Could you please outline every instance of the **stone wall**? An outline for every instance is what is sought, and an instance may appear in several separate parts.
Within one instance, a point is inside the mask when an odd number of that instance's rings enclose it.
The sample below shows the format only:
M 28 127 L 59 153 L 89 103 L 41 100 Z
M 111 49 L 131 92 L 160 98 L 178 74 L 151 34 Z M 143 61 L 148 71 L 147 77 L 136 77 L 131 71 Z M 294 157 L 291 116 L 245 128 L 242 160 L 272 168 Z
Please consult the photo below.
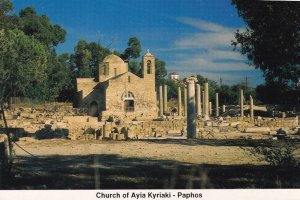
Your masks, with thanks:
M 50 110 L 43 109 L 23 108 L 10 110 L 5 113 L 7 118 L 11 133 L 18 138 L 22 137 L 33 136 L 38 131 L 44 129 L 55 131 L 57 130 L 67 132 L 70 139 L 84 139 L 86 130 L 90 128 L 104 132 L 104 135 L 108 137 L 115 129 L 120 133 L 122 129 L 126 129 L 130 138 L 157 137 L 167 137 L 173 134 L 181 134 L 186 135 L 186 119 L 177 117 L 175 118 L 170 117 L 157 119 L 152 119 L 142 120 L 138 118 L 137 120 L 130 116 L 126 119 L 114 119 L 114 122 L 100 121 L 97 117 L 83 116 L 78 115 L 69 107 L 63 109 L 55 107 L 57 108 Z M 210 137 L 211 133 L 218 134 L 224 134 L 230 137 L 230 134 L 235 132 L 244 133 L 250 133 L 255 132 L 264 134 L 267 133 L 274 133 L 280 128 L 284 128 L 288 130 L 295 131 L 298 127 L 298 117 L 290 118 L 266 118 L 256 117 L 255 119 L 234 117 L 228 117 L 224 119 L 220 118 L 208 121 L 197 120 L 197 133 L 201 138 Z
M 6 113 L 8 125 L 10 128 L 10 132 L 17 138 L 15 139 L 22 137 L 35 136 L 35 133 L 40 130 L 45 129 L 51 130 L 54 134 L 55 131 L 63 131 L 67 133 L 70 139 L 79 139 L 83 138 L 84 131 L 88 128 L 98 129 L 101 128 L 103 123 L 99 122 L 97 117 L 83 116 L 77 116 L 75 112 L 72 111 L 75 109 L 67 110 L 56 110 L 58 111 L 51 110 L 39 109 L 23 108 L 7 111 Z M 1 119 L 0 121 L 2 123 L 3 123 Z
M 108 119 L 109 116 L 114 116 L 120 118 L 132 118 L 136 117 L 140 119 L 152 119 L 157 117 L 158 113 L 155 86 L 155 57 L 148 51 L 143 58 L 143 65 L 142 70 L 143 74 L 142 78 L 128 71 L 128 63 L 124 62 L 121 58 L 113 54 L 106 56 L 102 63 L 100 64 L 98 72 L 98 77 L 94 78 L 77 78 L 77 83 L 78 101 L 77 106 L 83 108 L 90 108 L 90 115 L 93 116 L 100 115 L 100 118 L 104 119 Z M 123 98 L 129 91 L 135 97 Z M 97 103 L 97 109 L 95 109 L 95 103 Z M 151 70 L 147 70 L 149 66 Z M 125 110 L 125 104 L 127 105 Z
M 122 75 L 117 78 L 109 80 L 108 85 L 106 92 L 106 111 L 103 111 L 101 115 L 102 119 L 107 119 L 111 114 L 122 119 L 124 118 L 133 119 L 135 116 L 139 119 L 147 119 L 156 118 L 158 114 L 158 110 L 156 100 L 156 93 L 154 87 L 154 80 L 146 79 L 141 78 L 129 72 Z M 124 102 L 122 98 L 124 91 L 131 92 L 134 96 L 134 112 L 128 112 L 124 113 Z
M 294 128 L 298 126 L 298 117 L 280 118 L 267 118 L 257 117 L 254 119 L 248 118 L 232 117 L 226 119 L 226 122 L 230 123 L 237 122 L 249 123 L 249 124 L 260 127 L 268 127 L 272 130 L 275 130 L 279 128 Z
M 97 101 L 97 99 L 101 99 L 99 97 L 100 93 L 97 89 L 96 93 L 94 90 L 98 83 L 94 81 L 94 78 L 78 78 L 76 79 L 77 95 L 77 106 L 80 107 L 84 108 L 88 108 L 91 102 L 94 101 L 96 101 L 100 106 L 100 102 Z

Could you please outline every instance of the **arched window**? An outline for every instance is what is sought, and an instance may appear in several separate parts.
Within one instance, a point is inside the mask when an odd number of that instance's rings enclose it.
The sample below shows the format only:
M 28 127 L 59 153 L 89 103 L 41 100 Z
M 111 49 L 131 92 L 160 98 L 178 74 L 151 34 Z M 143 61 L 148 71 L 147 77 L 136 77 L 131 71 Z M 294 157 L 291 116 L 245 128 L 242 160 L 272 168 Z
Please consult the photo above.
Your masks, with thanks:
M 128 91 L 126 92 L 124 92 L 122 96 L 122 100 L 134 100 L 134 96 L 132 92 Z
M 151 74 L 151 61 L 149 59 L 147 62 L 147 74 Z

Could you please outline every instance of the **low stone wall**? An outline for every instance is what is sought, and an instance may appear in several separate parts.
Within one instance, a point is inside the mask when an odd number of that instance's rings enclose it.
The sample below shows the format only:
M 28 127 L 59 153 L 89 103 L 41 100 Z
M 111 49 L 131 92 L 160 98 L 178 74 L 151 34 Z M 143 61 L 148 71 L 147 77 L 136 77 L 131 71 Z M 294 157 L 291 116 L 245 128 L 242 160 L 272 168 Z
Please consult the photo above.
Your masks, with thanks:
M 120 133 L 122 129 L 126 129 L 129 138 L 155 137 L 162 137 L 167 136 L 173 134 L 177 134 L 177 135 L 181 133 L 186 134 L 186 121 L 183 119 L 167 119 L 169 120 L 159 121 L 133 121 L 119 125 L 113 122 L 106 122 L 103 126 L 103 131 L 104 137 L 108 137 L 111 133 L 115 131 L 119 133 Z M 197 124 L 197 128 L 198 130 L 204 127 L 204 122 L 198 121 Z
M 272 130 L 276 130 L 280 128 L 289 128 L 291 129 L 296 127 L 299 125 L 298 118 L 299 117 L 280 118 L 268 118 L 256 117 L 255 119 L 247 118 L 233 117 L 226 119 L 227 124 L 228 123 L 241 122 L 245 123 L 253 124 L 253 126 L 264 127 L 268 127 Z
M 187 128 L 186 118 L 177 116 L 169 117 L 163 119 L 147 120 L 134 121 L 132 118 L 128 119 L 124 118 L 119 120 L 113 119 L 117 122 L 100 122 L 98 117 L 82 116 L 77 115 L 71 107 L 63 108 L 58 106 L 56 109 L 48 109 L 18 108 L 7 111 L 6 114 L 9 127 L 11 127 L 10 131 L 16 138 L 23 137 L 34 136 L 38 131 L 46 129 L 51 133 L 62 132 L 67 133 L 68 138 L 75 140 L 90 138 L 97 138 L 97 133 L 92 137 L 87 137 L 86 130 L 91 128 L 99 132 L 106 137 L 110 137 L 113 132 L 120 132 L 125 129 L 130 138 L 139 137 L 161 137 L 181 134 L 186 135 L 186 126 Z M 254 119 L 246 117 L 242 118 L 238 117 L 226 117 L 224 118 L 213 119 L 210 121 L 202 121 L 201 119 L 197 120 L 197 133 L 209 136 L 211 132 L 225 134 L 237 131 L 240 132 L 245 132 L 246 128 L 259 127 L 269 127 L 272 133 L 280 128 L 293 129 L 298 126 L 298 117 L 284 118 L 269 118 L 255 117 Z

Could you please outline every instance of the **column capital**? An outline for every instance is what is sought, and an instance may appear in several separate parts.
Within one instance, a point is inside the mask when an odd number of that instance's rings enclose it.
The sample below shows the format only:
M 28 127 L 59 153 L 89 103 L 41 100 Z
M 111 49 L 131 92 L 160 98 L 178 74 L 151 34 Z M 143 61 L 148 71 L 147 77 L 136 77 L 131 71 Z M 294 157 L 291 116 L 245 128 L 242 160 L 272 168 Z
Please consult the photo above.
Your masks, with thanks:
M 186 78 L 185 77 L 185 81 L 184 79 L 185 83 L 190 84 L 196 84 L 194 83 L 198 81 L 196 77 L 195 76 L 191 76 Z

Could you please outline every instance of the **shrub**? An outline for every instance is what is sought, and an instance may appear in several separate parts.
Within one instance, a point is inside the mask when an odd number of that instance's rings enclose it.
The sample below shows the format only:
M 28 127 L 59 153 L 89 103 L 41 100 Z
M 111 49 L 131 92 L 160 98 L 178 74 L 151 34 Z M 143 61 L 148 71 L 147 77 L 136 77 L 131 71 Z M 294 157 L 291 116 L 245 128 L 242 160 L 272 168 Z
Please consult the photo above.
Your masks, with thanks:
M 248 150 L 251 154 L 257 157 L 258 156 L 259 161 L 265 161 L 270 165 L 276 167 L 297 167 L 298 163 L 295 157 L 294 153 L 296 149 L 295 145 L 291 142 L 287 141 L 282 141 L 278 142 L 269 144 L 271 145 L 263 146 L 256 146 L 249 149 Z
M 66 139 L 68 135 L 68 130 L 66 129 L 60 129 L 58 128 L 54 130 L 49 129 L 45 128 L 44 128 L 42 129 L 41 129 L 37 131 L 36 132 L 34 136 L 35 138 L 39 140 L 44 139 L 48 139 L 61 138 Z
M 113 116 L 109 116 L 107 120 L 107 122 L 114 122 L 114 117 Z
M 87 128 L 84 132 L 84 134 L 94 135 L 95 133 L 95 129 L 91 128 Z

